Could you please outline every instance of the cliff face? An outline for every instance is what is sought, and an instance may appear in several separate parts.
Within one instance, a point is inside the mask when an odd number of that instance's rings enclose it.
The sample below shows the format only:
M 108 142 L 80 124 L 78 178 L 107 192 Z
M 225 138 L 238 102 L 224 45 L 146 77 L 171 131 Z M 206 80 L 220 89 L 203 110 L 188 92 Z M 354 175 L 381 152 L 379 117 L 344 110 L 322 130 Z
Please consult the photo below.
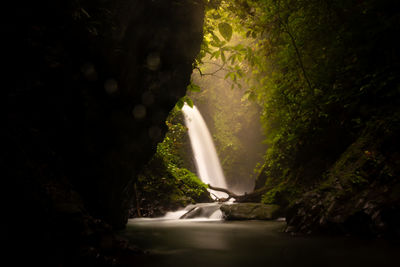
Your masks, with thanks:
M 26 234 L 28 239 L 36 239 L 31 245 L 41 242 L 48 243 L 57 238 L 55 232 L 63 238 L 76 230 L 56 230 L 58 222 L 71 219 L 79 221 L 88 214 L 105 221 L 116 228 L 123 227 L 126 222 L 128 205 L 134 179 L 144 164 L 150 159 L 158 142 L 162 140 L 165 130 L 165 119 L 177 100 L 185 94 L 192 69 L 192 63 L 200 48 L 204 11 L 202 1 L 177 1 L 167 0 L 145 1 L 128 0 L 108 1 L 91 1 L 87 0 L 67 1 L 18 2 L 18 6 L 10 7 L 10 14 L 15 15 L 5 24 L 6 47 L 3 61 L 8 66 L 3 84 L 2 97 L 5 101 L 6 126 L 2 133 L 2 163 L 6 171 L 3 181 L 2 192 L 6 209 L 5 226 L 9 235 L 5 238 L 17 240 Z M 26 218 L 35 218 L 31 226 L 37 233 L 24 232 L 15 236 L 15 231 L 26 227 Z
M 394 112 L 383 118 L 371 120 L 356 141 L 352 143 L 329 170 L 326 175 L 313 190 L 308 191 L 289 208 L 287 214 L 288 226 L 287 231 L 310 233 L 314 232 L 345 233 L 371 237 L 382 236 L 386 238 L 395 239 L 400 237 L 400 206 L 399 202 L 400 186 L 398 177 L 399 171 L 399 145 L 396 137 L 400 134 L 399 113 Z

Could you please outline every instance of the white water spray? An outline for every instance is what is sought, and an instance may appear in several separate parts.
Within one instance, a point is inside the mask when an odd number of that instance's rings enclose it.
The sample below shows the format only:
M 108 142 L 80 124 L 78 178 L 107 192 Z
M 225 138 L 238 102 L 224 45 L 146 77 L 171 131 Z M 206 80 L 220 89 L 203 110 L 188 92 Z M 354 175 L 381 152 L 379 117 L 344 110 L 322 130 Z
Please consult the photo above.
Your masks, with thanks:
M 205 184 L 210 184 L 216 187 L 226 188 L 227 186 L 226 182 L 214 144 L 211 135 L 203 118 L 196 106 L 191 107 L 185 104 L 182 109 L 185 119 L 185 123 L 188 129 L 189 136 L 195 160 L 197 171 L 200 178 Z M 219 198 L 224 197 L 228 197 L 226 193 L 209 190 Z

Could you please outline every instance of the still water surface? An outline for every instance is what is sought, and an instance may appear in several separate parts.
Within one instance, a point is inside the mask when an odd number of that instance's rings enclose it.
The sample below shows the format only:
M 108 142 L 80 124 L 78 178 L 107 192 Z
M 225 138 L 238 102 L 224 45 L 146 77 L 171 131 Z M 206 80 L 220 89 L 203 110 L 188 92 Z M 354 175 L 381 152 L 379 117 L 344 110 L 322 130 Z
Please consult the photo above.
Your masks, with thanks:
M 236 221 L 204 220 L 200 219 L 188 220 L 135 219 L 130 221 L 122 234 L 133 244 L 149 252 L 147 254 L 139 257 L 143 266 L 188 266 L 192 267 L 203 266 L 211 267 L 216 266 L 220 267 L 253 266 L 275 266 L 279 267 L 286 266 L 321 266 L 325 267 L 334 266 L 350 266 L 354 267 L 363 266 L 400 266 L 399 258 L 400 247 L 381 240 L 377 241 L 363 240 L 347 237 L 325 237 L 293 236 L 281 232 L 286 223 L 274 221 Z

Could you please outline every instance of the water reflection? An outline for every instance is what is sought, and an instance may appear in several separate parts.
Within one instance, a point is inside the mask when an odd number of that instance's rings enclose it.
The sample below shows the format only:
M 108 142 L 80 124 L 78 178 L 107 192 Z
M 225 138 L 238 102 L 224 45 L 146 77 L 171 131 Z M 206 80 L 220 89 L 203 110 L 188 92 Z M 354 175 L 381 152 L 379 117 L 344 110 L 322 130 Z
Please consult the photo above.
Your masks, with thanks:
M 134 244 L 148 251 L 148 255 L 141 257 L 141 263 L 145 266 L 231 266 L 325 266 L 393 266 L 400 248 L 383 241 L 371 241 L 359 240 L 346 237 L 335 238 L 325 237 L 294 237 L 281 232 L 285 222 L 273 222 L 255 221 L 237 222 L 186 220 L 131 220 L 123 234 Z

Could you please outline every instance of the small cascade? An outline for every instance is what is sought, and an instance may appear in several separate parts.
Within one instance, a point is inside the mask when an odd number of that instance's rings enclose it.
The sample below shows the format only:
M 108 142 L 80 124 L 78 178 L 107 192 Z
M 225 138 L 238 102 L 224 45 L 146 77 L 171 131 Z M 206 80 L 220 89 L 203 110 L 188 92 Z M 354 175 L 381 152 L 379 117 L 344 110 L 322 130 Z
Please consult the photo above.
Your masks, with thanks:
M 211 135 L 203 118 L 196 106 L 191 107 L 185 104 L 182 109 L 185 119 L 185 123 L 188 129 L 189 136 L 195 160 L 197 171 L 200 179 L 206 184 L 210 184 L 216 187 L 226 188 L 227 186 L 225 178 L 221 166 Z M 209 190 L 213 195 L 219 198 L 227 197 L 226 193 Z
M 171 211 L 166 213 L 162 218 L 166 220 L 175 220 L 179 219 L 185 214 L 189 211 L 187 210 L 189 206 L 185 207 L 187 208 L 181 210 L 175 211 Z
M 215 219 L 219 220 L 222 219 L 222 213 L 220 209 L 221 204 L 217 203 L 199 203 L 201 204 L 192 205 L 185 208 L 186 212 L 179 218 L 182 219 L 205 218 L 210 219 Z
M 172 212 L 169 212 L 161 219 L 166 220 L 190 219 L 205 220 L 222 220 L 223 217 L 220 208 L 221 204 L 217 203 L 198 203 L 200 204 L 190 205 L 184 208 L 184 209 Z

